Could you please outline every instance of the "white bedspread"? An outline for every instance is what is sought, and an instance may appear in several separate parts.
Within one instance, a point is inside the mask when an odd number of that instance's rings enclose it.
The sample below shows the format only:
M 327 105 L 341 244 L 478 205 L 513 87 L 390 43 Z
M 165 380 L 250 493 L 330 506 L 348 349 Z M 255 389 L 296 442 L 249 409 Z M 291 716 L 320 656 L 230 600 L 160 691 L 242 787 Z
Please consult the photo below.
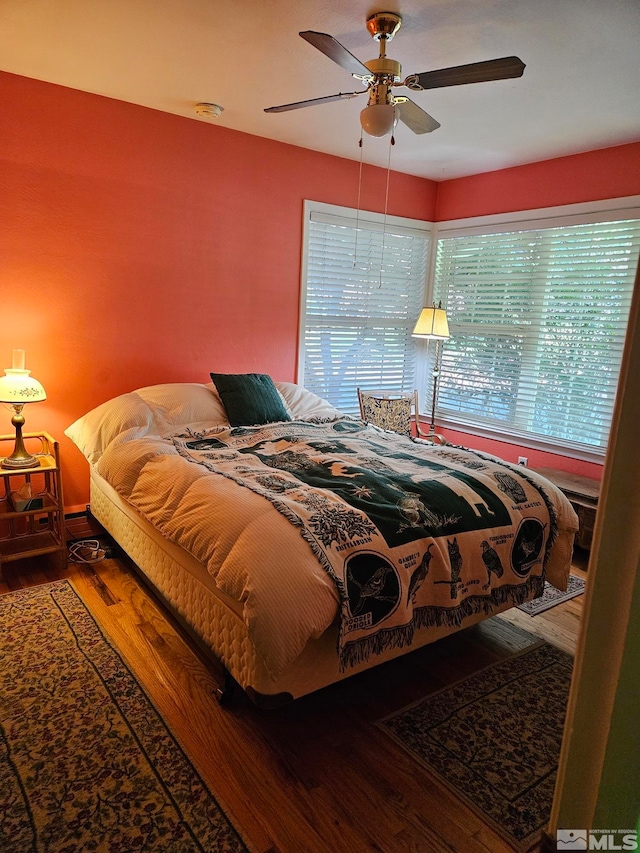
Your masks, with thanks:
M 148 434 L 123 443 L 112 443 L 97 461 L 97 470 L 117 491 L 167 538 L 176 542 L 204 564 L 222 591 L 241 603 L 250 636 L 268 671 L 276 678 L 300 653 L 309 639 L 319 637 L 337 617 L 340 601 L 335 585 L 297 529 L 264 497 L 232 480 L 179 456 L 170 437 Z M 560 589 L 566 586 L 577 519 L 569 502 L 555 486 L 528 470 L 530 480 L 543 482 L 546 494 L 552 498 L 557 518 L 557 535 L 546 565 L 547 579 Z

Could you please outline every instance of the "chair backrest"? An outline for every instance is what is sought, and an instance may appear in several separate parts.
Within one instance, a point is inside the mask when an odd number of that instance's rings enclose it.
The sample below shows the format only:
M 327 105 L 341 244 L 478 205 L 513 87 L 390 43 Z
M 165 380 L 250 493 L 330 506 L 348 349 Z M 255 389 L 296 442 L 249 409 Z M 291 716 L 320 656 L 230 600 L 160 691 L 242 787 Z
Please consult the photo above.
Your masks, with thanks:
M 357 390 L 362 420 L 386 430 L 409 436 L 413 435 L 412 422 L 412 416 L 418 418 L 418 404 L 416 391 L 404 394 L 380 391 L 362 391 L 359 387 Z

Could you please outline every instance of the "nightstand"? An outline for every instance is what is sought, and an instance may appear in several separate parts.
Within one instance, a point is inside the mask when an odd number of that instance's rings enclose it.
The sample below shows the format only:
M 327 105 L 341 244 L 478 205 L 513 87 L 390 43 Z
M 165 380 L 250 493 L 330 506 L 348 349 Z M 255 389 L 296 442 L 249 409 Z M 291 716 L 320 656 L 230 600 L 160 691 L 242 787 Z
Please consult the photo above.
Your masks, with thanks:
M 46 433 L 25 433 L 23 437 L 28 442 L 30 451 L 38 457 L 39 466 L 26 469 L 0 469 L 0 580 L 5 563 L 17 560 L 47 554 L 58 554 L 61 561 L 66 561 L 66 541 L 62 485 L 58 442 Z M 12 451 L 16 435 L 0 436 L 0 457 L 9 455 Z

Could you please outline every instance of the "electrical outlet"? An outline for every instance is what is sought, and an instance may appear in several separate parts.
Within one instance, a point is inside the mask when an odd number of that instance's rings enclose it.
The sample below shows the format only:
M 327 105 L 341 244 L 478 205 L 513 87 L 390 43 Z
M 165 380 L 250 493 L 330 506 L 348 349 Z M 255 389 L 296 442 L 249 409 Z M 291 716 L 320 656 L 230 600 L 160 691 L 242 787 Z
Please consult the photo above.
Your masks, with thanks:
M 523 456 L 519 456 L 518 459 L 518 464 L 526 467 L 528 464 L 528 458 Z

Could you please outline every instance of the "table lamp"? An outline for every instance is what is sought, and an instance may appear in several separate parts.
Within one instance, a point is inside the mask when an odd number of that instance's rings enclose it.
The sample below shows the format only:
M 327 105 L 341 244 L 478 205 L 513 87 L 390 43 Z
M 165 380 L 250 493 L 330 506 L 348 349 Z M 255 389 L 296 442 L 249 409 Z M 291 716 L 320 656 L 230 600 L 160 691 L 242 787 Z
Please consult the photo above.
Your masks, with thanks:
M 436 341 L 436 348 L 433 365 L 433 389 L 431 419 L 429 432 L 427 437 L 431 440 L 441 443 L 446 443 L 444 438 L 435 433 L 435 411 L 436 407 L 442 342 L 450 337 L 448 322 L 446 311 L 439 302 L 438 306 L 426 307 L 422 309 L 412 333 L 412 337 Z
M 22 428 L 25 422 L 22 410 L 26 403 L 42 401 L 46 399 L 46 394 L 42 385 L 30 376 L 30 371 L 25 369 L 25 350 L 13 350 L 13 367 L 4 370 L 5 376 L 0 378 L 0 402 L 11 406 L 14 411 L 12 422 L 16 433 L 14 449 L 12 455 L 1 460 L 0 467 L 7 469 L 17 469 L 38 467 L 39 463 L 38 458 L 28 453 L 24 445 L 22 434 Z

